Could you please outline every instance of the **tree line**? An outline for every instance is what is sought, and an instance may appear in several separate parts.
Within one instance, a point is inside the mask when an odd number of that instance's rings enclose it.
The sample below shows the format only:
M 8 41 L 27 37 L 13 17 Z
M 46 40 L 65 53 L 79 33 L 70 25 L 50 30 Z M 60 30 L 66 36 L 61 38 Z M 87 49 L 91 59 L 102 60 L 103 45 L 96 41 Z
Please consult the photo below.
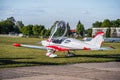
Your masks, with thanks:
M 97 21 L 96 22 L 91 25 L 96 28 L 109 27 L 120 27 L 120 19 L 113 20 L 105 19 L 103 22 Z
M 14 17 L 10 17 L 5 20 L 1 20 L 0 23 L 0 34 L 1 34 L 17 33 L 17 34 L 21 33 L 28 36 L 34 36 L 38 37 L 39 36 L 47 37 L 49 36 L 52 29 L 55 25 L 57 21 L 54 22 L 49 29 L 48 28 L 47 30 L 45 26 L 40 24 L 38 25 L 39 24 L 34 25 L 30 24 L 25 26 L 22 22 L 23 21 L 16 21 Z M 120 27 L 120 19 L 110 21 L 109 19 L 105 19 L 103 22 L 97 21 L 96 22 L 92 24 L 92 27 L 100 28 L 105 27 Z M 87 36 L 91 37 L 92 32 L 92 28 L 87 29 L 86 31 L 84 27 L 84 26 L 79 20 L 75 28 L 76 32 L 76 35 L 79 37 L 84 37 L 85 35 L 86 33 L 87 35 Z M 68 29 L 66 37 L 67 36 L 71 36 L 71 32 L 70 31 L 71 29 L 69 24 L 67 21 L 67 29 Z
M 45 25 L 34 25 L 30 24 L 25 26 L 22 22 L 23 21 L 17 21 L 13 18 L 15 17 L 9 17 L 11 18 L 7 18 L 6 20 L 1 20 L 0 23 L 0 34 L 6 34 L 13 33 L 14 35 L 14 33 L 18 34 L 21 33 L 25 35 L 31 36 L 35 35 L 33 36 L 44 36 L 42 35 L 46 36 L 49 36 L 50 32 L 48 28 L 47 30 L 44 26 Z
M 49 36 L 52 29 L 58 21 L 55 21 L 53 25 L 48 29 L 47 30 L 45 26 L 40 24 L 39 26 L 38 24 L 34 25 L 30 24 L 25 26 L 22 22 L 23 21 L 16 21 L 14 17 L 10 17 L 5 20 L 1 20 L 0 23 L 0 34 L 3 34 L 16 33 L 18 34 L 21 33 L 28 36 L 39 36 L 48 37 Z M 83 24 L 79 21 L 76 27 L 76 33 L 79 35 L 84 36 L 84 32 L 85 30 Z M 68 28 L 66 36 L 70 36 L 71 32 L 70 33 L 70 29 L 71 31 L 69 23 L 67 23 L 67 30 Z

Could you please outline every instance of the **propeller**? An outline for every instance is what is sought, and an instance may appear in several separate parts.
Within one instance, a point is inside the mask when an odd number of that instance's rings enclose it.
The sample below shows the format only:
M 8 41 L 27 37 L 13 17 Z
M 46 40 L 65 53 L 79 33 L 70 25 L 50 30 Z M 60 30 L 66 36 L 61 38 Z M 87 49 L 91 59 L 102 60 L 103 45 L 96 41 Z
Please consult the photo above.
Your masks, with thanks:
M 35 44 L 42 44 L 42 42 L 38 42 Z

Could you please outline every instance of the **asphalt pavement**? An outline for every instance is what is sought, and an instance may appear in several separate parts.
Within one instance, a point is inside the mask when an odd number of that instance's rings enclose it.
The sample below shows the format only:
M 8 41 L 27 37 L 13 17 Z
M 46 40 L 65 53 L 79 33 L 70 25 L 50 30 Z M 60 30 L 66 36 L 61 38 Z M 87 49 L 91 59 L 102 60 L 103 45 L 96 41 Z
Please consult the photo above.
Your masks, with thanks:
M 120 80 L 120 62 L 106 62 L 104 63 L 83 63 L 75 64 L 61 65 L 57 66 L 59 65 L 49 65 L 41 66 L 25 67 L 10 68 L 6 68 L 0 69 L 0 80 Z

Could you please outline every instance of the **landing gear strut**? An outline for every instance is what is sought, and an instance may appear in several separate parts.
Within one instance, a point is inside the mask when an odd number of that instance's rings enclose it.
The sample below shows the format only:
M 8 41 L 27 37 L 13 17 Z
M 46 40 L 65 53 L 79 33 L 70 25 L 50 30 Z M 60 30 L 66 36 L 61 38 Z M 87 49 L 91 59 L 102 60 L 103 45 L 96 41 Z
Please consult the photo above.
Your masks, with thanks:
M 76 55 L 73 53 L 68 51 L 67 55 L 65 56 L 70 57 L 74 57 Z
M 58 55 L 54 54 L 56 51 L 48 50 L 46 54 L 46 56 L 48 56 L 52 58 L 58 57 L 56 56 Z

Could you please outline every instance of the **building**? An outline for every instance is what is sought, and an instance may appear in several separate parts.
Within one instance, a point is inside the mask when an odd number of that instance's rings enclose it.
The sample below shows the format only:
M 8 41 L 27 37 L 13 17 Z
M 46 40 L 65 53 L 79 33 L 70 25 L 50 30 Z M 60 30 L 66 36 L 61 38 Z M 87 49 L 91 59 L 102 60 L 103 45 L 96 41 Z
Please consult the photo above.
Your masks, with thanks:
M 76 36 L 76 31 L 77 30 L 73 29 L 71 30 L 70 31 L 70 36 L 72 37 Z
M 110 34 L 111 37 L 120 37 L 120 27 L 111 27 L 110 30 L 111 33 Z M 104 37 L 105 35 L 106 37 L 106 32 L 108 28 L 107 27 L 105 28 L 92 28 L 92 36 L 94 36 L 97 32 L 102 31 L 105 33 Z
M 97 32 L 102 31 L 106 34 L 106 32 L 108 28 L 92 28 L 92 36 L 94 36 Z

